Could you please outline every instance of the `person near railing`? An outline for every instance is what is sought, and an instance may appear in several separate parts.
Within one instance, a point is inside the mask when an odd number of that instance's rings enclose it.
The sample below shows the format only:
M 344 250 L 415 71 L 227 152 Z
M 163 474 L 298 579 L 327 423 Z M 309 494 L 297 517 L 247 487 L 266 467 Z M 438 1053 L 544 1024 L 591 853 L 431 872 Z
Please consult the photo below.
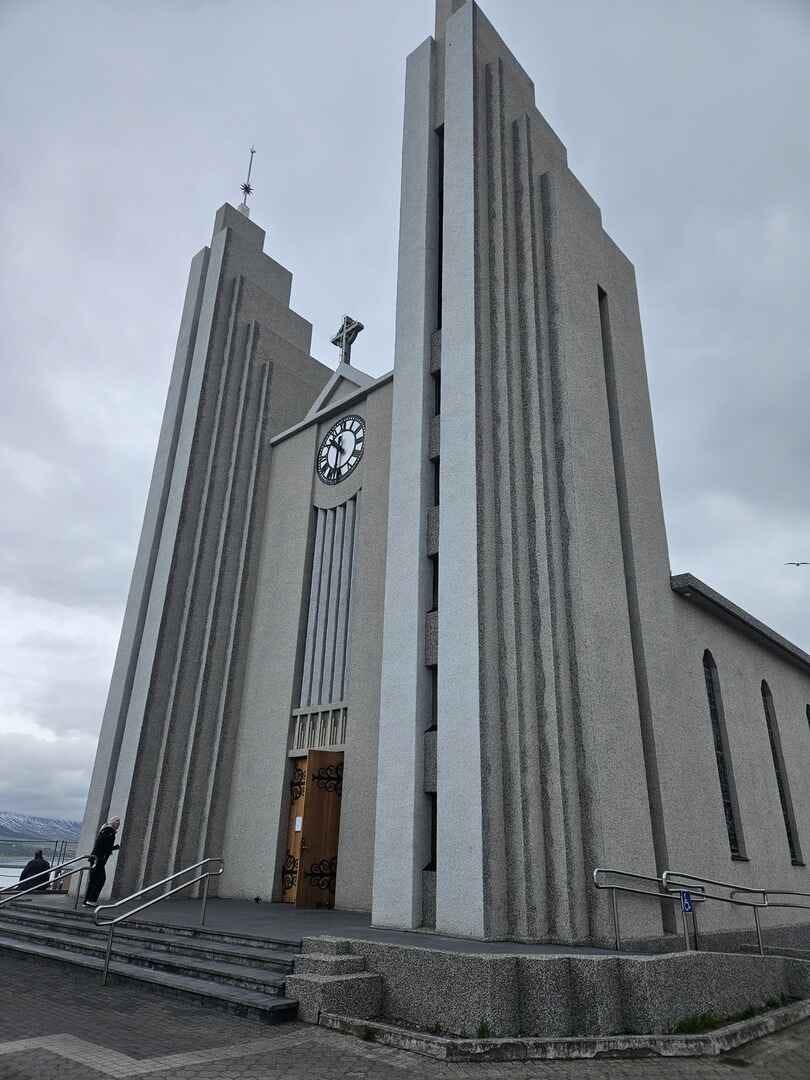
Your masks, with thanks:
M 38 874 L 41 874 L 50 869 L 50 863 L 44 859 L 42 850 L 38 849 L 35 853 L 34 858 L 30 860 L 22 870 L 19 880 L 21 882 Z M 44 892 L 48 890 L 50 874 L 41 880 L 43 881 L 36 890 L 38 892 Z
M 85 896 L 84 906 L 95 907 L 102 889 L 106 881 L 105 865 L 112 852 L 121 846 L 115 843 L 116 834 L 121 824 L 119 817 L 114 817 L 102 827 L 96 839 L 94 847 L 89 859 L 91 868 L 89 873 L 88 884 Z

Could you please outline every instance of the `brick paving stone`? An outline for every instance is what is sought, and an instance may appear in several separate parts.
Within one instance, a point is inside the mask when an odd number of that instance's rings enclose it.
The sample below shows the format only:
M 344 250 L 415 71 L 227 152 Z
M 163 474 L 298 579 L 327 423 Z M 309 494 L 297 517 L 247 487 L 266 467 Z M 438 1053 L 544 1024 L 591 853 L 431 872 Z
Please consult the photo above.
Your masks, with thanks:
M 71 1034 L 138 1058 L 145 1058 L 177 1052 L 220 1046 L 265 1037 L 286 1025 L 272 1026 L 176 998 L 162 997 L 147 989 L 128 984 L 101 987 L 99 973 L 0 951 L 0 1041 L 54 1034 Z
M 0 1080 L 108 1080 L 112 1075 L 174 1080 L 736 1080 L 810 1080 L 810 1020 L 718 1058 L 609 1060 L 541 1063 L 461 1064 L 441 1062 L 298 1023 L 271 1026 L 166 997 L 130 985 L 101 988 L 96 974 L 0 952 L 0 1045 Z M 14 1051 L 13 1040 L 67 1035 L 61 1055 L 56 1043 Z M 191 1053 L 220 1055 L 219 1059 L 169 1063 L 166 1056 Z M 63 1055 L 69 1052 L 86 1054 L 89 1060 L 77 1061 Z M 104 1050 L 114 1051 L 105 1066 Z M 120 1055 L 127 1055 L 123 1073 Z
M 36 1050 L 0 1056 L 0 1080 L 109 1080 L 108 1075 L 90 1068 L 84 1064 L 68 1060 L 50 1051 L 44 1050 Z

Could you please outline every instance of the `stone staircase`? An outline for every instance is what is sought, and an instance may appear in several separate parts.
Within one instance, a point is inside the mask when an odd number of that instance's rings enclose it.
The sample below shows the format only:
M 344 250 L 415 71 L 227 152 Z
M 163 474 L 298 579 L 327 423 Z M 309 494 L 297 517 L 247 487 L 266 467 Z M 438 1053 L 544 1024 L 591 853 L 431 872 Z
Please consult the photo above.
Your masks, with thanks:
M 133 982 L 171 996 L 190 997 L 208 1005 L 272 1023 L 296 1018 L 298 1003 L 285 996 L 285 980 L 292 972 L 300 943 L 274 940 L 216 930 L 184 928 L 133 919 L 115 928 L 109 982 Z M 31 901 L 0 907 L 0 953 L 5 950 L 99 971 L 100 981 L 108 933 L 95 925 L 90 912 L 47 909 Z
M 382 976 L 367 970 L 366 958 L 353 952 L 352 941 L 322 935 L 303 939 L 301 953 L 294 958 L 294 974 L 286 979 L 287 992 L 297 999 L 299 1020 L 318 1025 L 323 1014 L 338 1014 L 358 1018 L 376 1017 L 381 1013 L 384 990 Z

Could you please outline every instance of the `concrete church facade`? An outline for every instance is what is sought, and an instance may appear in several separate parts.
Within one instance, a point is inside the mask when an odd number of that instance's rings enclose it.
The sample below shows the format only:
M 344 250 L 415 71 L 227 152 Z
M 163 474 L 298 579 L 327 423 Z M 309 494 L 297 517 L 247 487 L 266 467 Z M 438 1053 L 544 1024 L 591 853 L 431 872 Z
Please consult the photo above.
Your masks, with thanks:
M 225 858 L 218 894 L 371 911 L 374 924 L 490 939 L 596 941 L 610 936 L 609 905 L 590 883 L 593 868 L 606 865 L 656 875 L 668 867 L 730 881 L 810 891 L 804 855 L 810 843 L 810 657 L 689 575 L 671 578 L 633 267 L 602 227 L 599 209 L 567 167 L 565 148 L 535 107 L 533 84 L 473 0 L 438 0 L 435 32 L 407 60 L 394 371 L 374 380 L 350 362 L 350 319 L 343 326 L 341 362 L 334 372 L 310 356 L 311 326 L 289 308 L 291 274 L 263 252 L 264 232 L 244 213 L 225 204 L 217 214 L 211 244 L 194 257 L 150 492 L 81 835 L 83 848 L 113 812 L 125 819 L 121 847 L 107 889 L 119 897 L 211 854 Z M 656 937 L 672 927 L 656 904 L 629 900 L 633 935 Z M 725 909 L 706 912 L 706 927 L 734 927 L 751 918 Z

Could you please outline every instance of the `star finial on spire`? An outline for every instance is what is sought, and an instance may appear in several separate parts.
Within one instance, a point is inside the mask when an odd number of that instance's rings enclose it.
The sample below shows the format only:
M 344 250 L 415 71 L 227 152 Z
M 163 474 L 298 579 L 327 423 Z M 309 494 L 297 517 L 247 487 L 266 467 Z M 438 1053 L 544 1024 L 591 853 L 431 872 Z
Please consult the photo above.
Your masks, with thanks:
M 239 208 L 242 212 L 249 216 L 249 209 L 247 205 L 247 200 L 254 190 L 250 182 L 253 158 L 256 150 L 251 145 L 249 164 L 246 181 L 239 187 L 243 194 L 243 198 Z

